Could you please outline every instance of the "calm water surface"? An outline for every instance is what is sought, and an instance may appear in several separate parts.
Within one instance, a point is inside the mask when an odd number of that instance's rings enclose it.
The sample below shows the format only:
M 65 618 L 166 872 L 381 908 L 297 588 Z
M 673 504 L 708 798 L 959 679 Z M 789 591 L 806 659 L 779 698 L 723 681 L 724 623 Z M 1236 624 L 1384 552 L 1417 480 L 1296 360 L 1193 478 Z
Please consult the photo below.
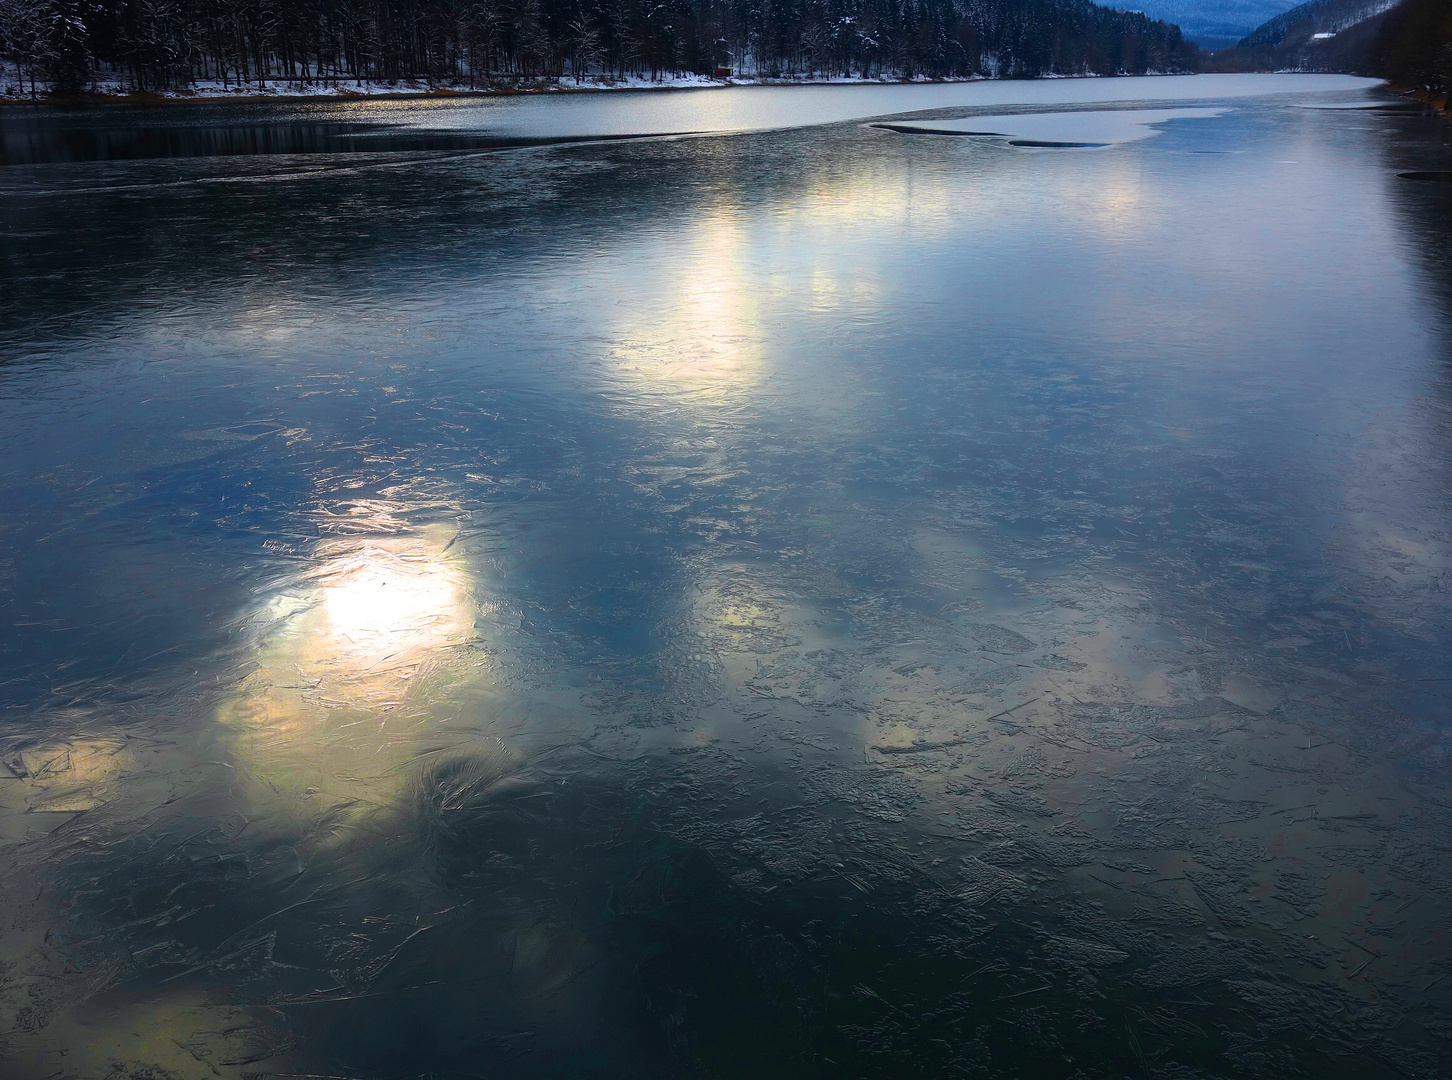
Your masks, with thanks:
M 0 1070 L 6 1078 L 967 1077 L 1442 1076 L 1452 1068 L 1452 631 L 1452 186 L 1397 175 L 1452 168 L 1452 129 L 1397 102 L 1364 79 L 1265 76 L 68 111 L 7 108 L 0 123 Z

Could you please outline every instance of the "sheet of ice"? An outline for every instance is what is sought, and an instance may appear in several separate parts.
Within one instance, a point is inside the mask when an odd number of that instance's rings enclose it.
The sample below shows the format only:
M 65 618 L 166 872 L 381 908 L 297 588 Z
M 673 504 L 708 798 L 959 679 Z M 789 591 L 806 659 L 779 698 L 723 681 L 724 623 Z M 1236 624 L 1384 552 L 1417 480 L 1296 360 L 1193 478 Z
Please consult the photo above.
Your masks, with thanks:
M 877 125 L 896 132 L 955 136 L 1008 137 L 1012 145 L 1069 148 L 1105 146 L 1148 138 L 1160 134 L 1159 125 L 1173 120 L 1210 118 L 1221 114 L 1222 110 L 1207 108 L 1149 110 L 1104 110 L 1021 114 L 1017 115 L 979 116 L 957 120 L 897 123 Z
M 558 137 L 712 131 L 717 132 L 789 128 L 953 108 L 1074 105 L 1104 103 L 1210 101 L 1277 93 L 1362 92 L 1382 85 L 1376 80 L 1337 75 L 1289 74 L 1246 74 L 1033 80 L 989 80 L 965 83 L 777 87 L 740 87 L 660 93 L 648 91 L 596 94 L 489 97 L 461 102 L 457 99 L 358 103 L 349 107 L 352 118 L 437 130 L 468 130 L 515 137 Z
M 547 143 L 801 128 L 845 122 L 902 118 L 905 124 L 943 115 L 996 114 L 1011 107 L 1043 108 L 1215 106 L 1252 95 L 1294 95 L 1290 101 L 1388 101 L 1375 80 L 1329 75 L 1273 74 L 1038 80 L 819 86 L 739 86 L 702 90 L 560 93 L 493 97 L 291 102 L 209 102 L 66 112 L 47 120 L 30 110 L 17 110 L 0 129 L 0 166 L 52 162 L 146 158 L 371 153 L 468 152 Z
M 114 156 L 0 167 L 0 1079 L 17 1080 L 651 1076 L 1430 1077 L 1445 1072 L 1452 1001 L 1452 669 L 1452 397 L 1445 313 L 1452 310 L 1452 221 L 1439 190 L 1395 174 L 1452 169 L 1452 145 L 1419 117 L 1291 113 L 1305 97 L 1141 101 L 1135 108 L 1225 107 L 1224 114 L 1104 153 L 1026 153 L 845 123 L 729 138 L 657 139 L 502 153 L 298 151 L 349 141 L 353 123 L 469 110 L 407 103 L 7 110 L 6 142 L 112 131 Z M 1123 91 L 1085 81 L 976 88 L 1002 94 Z M 696 102 L 774 97 L 733 90 L 592 98 Z M 920 88 L 882 86 L 873 102 L 917 102 Z

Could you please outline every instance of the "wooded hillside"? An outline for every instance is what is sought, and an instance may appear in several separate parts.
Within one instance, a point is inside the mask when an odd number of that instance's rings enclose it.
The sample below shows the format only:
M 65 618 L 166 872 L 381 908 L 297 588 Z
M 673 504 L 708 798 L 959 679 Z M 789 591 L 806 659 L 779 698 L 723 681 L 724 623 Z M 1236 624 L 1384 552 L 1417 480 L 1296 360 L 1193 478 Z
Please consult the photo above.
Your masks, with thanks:
M 1372 51 L 1371 66 L 1374 73 L 1400 87 L 1423 91 L 1431 96 L 1445 99 L 1452 90 L 1452 0 L 1404 0 L 1387 15 Z
M 102 75 L 121 75 L 134 90 L 180 89 L 201 80 L 252 85 L 272 78 L 307 84 L 343 80 L 423 80 L 442 85 L 480 87 L 522 78 L 712 72 L 723 67 L 760 75 L 968 76 L 1031 76 L 1049 73 L 1132 73 L 1194 69 L 1196 51 L 1173 25 L 1079 0 L 0 0 L 0 54 L 17 65 L 28 90 L 82 93 Z

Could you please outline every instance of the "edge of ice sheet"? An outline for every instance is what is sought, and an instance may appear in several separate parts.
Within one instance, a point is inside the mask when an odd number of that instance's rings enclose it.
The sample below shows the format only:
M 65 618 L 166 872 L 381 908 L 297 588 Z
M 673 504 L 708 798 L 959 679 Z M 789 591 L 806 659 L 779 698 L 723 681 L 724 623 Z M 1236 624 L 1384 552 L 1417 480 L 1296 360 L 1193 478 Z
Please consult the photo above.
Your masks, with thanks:
M 959 120 L 883 123 L 872 126 L 904 134 L 1008 138 L 1011 145 L 1033 148 L 1099 148 L 1153 137 L 1162 133 L 1158 125 L 1181 119 L 1204 119 L 1222 115 L 1225 110 L 1217 108 L 1187 108 L 1148 110 L 1089 110 L 972 117 Z

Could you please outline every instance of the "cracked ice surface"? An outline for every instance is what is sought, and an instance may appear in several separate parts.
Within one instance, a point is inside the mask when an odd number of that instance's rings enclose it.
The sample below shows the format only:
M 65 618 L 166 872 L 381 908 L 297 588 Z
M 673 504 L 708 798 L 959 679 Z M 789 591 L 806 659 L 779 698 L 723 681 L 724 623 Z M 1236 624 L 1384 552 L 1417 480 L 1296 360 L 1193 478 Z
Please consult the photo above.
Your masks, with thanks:
M 1447 709 L 1449 220 L 1444 196 L 1395 172 L 1447 165 L 1445 137 L 1415 114 L 1285 107 L 1385 100 L 1359 82 L 1272 76 L 1264 95 L 1219 96 L 1220 81 L 1173 80 L 1199 117 L 1093 154 L 1027 153 L 994 140 L 906 138 L 856 122 L 869 114 L 954 124 L 1065 92 L 1047 88 L 889 88 L 849 122 L 724 137 L 545 146 L 461 145 L 465 113 L 432 127 L 413 112 L 371 150 L 347 142 L 379 106 L 333 118 L 249 111 L 278 129 L 161 130 L 137 118 L 134 161 L 66 153 L 5 167 L 0 304 L 0 845 L 0 1055 L 7 1077 L 827 1076 L 1438 1075 L 1447 1060 L 1452 811 Z

